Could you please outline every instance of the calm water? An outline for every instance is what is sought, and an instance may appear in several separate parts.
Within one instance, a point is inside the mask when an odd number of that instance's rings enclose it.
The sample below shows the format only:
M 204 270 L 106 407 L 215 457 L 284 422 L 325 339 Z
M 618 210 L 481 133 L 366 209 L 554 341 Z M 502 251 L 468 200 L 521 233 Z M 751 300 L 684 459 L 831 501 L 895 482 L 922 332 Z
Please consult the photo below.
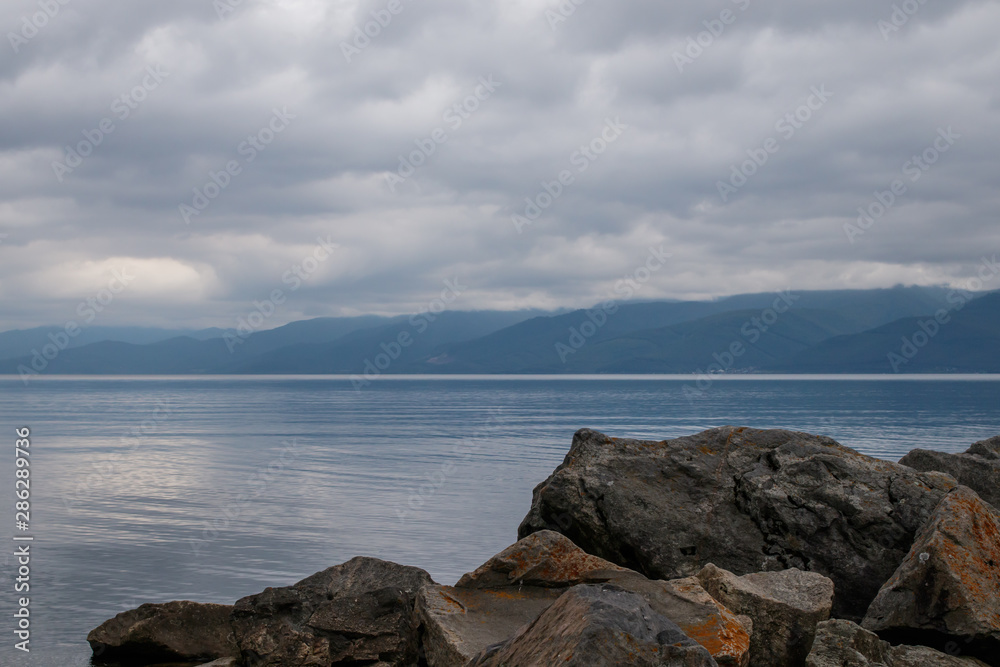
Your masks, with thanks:
M 726 424 L 786 428 L 828 435 L 867 454 L 895 460 L 916 446 L 954 452 L 1000 432 L 1000 380 L 983 376 L 965 379 L 716 379 L 697 400 L 686 395 L 689 379 L 544 378 L 412 379 L 382 380 L 358 393 L 347 380 L 324 378 L 46 378 L 25 387 L 15 378 L 0 378 L 0 423 L 8 443 L 0 463 L 5 512 L 13 515 L 14 428 L 27 425 L 32 429 L 32 651 L 29 656 L 13 649 L 13 516 L 3 532 L 0 665 L 72 666 L 89 665 L 86 633 L 105 619 L 143 602 L 182 599 L 228 603 L 269 586 L 285 585 L 356 555 L 370 555 L 427 569 L 438 582 L 450 583 L 516 539 L 516 527 L 528 509 L 532 489 L 562 460 L 576 428 L 592 427 L 614 435 L 663 439 Z M 441 472 L 449 462 L 456 465 L 450 476 Z

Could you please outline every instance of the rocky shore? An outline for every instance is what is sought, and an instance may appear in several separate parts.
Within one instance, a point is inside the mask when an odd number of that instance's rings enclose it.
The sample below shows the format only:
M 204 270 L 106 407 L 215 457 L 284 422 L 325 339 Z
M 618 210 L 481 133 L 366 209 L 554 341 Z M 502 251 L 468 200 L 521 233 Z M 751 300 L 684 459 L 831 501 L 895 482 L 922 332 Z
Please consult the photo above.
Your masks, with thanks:
M 619 440 L 591 430 L 579 430 L 563 463 L 534 490 L 532 507 L 517 531 L 520 540 L 450 586 L 437 584 L 424 570 L 370 558 L 355 558 L 286 587 L 268 588 L 231 606 L 182 602 L 143 605 L 112 618 L 88 634 L 95 661 L 129 665 L 184 664 L 218 667 L 410 667 L 647 666 L 721 667 L 1000 667 L 1000 437 L 977 443 L 958 456 L 915 449 L 898 464 L 867 457 L 826 437 L 787 431 L 727 427 L 666 441 Z

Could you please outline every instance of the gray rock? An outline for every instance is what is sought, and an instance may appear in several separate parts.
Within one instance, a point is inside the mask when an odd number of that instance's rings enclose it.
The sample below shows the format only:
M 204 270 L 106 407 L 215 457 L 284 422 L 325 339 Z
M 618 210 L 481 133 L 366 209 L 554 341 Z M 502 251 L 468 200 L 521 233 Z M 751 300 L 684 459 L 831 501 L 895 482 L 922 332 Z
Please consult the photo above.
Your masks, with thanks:
M 235 658 L 229 657 L 231 658 L 223 658 L 198 666 L 201 667 L 240 667 L 238 662 Z
M 812 650 L 806 660 L 807 667 L 983 667 L 984 663 L 974 658 L 948 655 L 926 647 L 902 646 L 893 646 L 855 624 L 845 620 L 831 620 L 819 624 Z
M 996 507 L 1000 507 L 1000 435 L 991 439 L 975 443 L 964 454 L 954 454 L 918 449 L 912 451 L 900 460 L 900 464 L 922 471 L 939 471 L 951 475 L 962 484 L 976 491 L 982 499 Z
M 618 667 L 622 665 L 685 667 L 714 667 L 716 663 L 705 649 L 686 636 L 674 623 L 653 611 L 642 597 L 609 584 L 576 586 L 565 593 L 532 623 L 520 629 L 516 635 L 504 643 L 489 647 L 469 663 L 469 667 L 533 667 L 553 665 L 568 667 Z
M 257 667 L 284 667 L 288 665 L 320 666 L 355 663 L 381 667 L 411 665 L 417 661 L 418 648 L 416 624 L 413 618 L 414 602 L 420 587 L 434 583 L 424 570 L 370 558 L 355 558 L 347 562 L 311 576 L 290 587 L 266 589 L 261 593 L 238 600 L 233 610 L 233 626 L 242 661 Z
M 591 430 L 579 430 L 565 459 L 549 479 L 535 487 L 531 509 L 518 530 L 521 537 L 543 529 L 556 529 L 589 553 L 640 572 L 652 579 L 672 579 L 694 575 L 710 562 L 739 575 L 796 568 L 826 575 L 835 582 L 834 615 L 860 619 L 880 588 L 907 553 L 915 535 L 944 495 L 955 486 L 954 479 L 939 473 L 921 473 L 904 466 L 864 456 L 825 437 L 786 431 L 723 427 L 692 436 L 659 442 L 616 439 Z
M 439 600 L 436 608 L 418 603 L 418 611 L 428 632 L 424 642 L 431 667 L 437 667 L 439 648 L 447 646 L 451 661 L 439 664 L 454 664 L 459 655 L 474 655 L 487 645 L 506 639 L 521 625 L 535 618 L 543 610 L 534 607 L 534 616 L 515 625 L 511 632 L 506 632 L 513 622 L 497 623 L 500 618 L 522 619 L 538 596 L 555 588 L 563 588 L 583 583 L 610 583 L 643 597 L 653 610 L 674 622 L 689 636 L 707 648 L 719 664 L 728 667 L 745 666 L 749 655 L 749 628 L 737 617 L 708 594 L 697 580 L 652 581 L 640 574 L 587 554 L 565 537 L 552 531 L 540 531 L 523 539 L 492 558 L 474 572 L 463 576 L 454 589 L 441 589 L 435 593 L 451 598 Z M 471 588 L 487 592 L 497 597 L 472 598 L 461 590 Z M 469 609 L 457 609 L 456 600 Z M 491 641 L 483 642 L 490 635 L 497 637 Z M 748 619 L 744 619 L 747 626 L 753 627 Z
M 995 460 L 1000 461 L 1000 435 L 986 440 L 975 443 L 967 450 L 966 454 L 973 455 L 989 460 Z
M 461 667 L 486 647 L 509 638 L 521 627 L 534 620 L 561 595 L 564 589 L 586 581 L 588 573 L 626 570 L 607 561 L 585 553 L 563 535 L 549 531 L 540 531 L 516 543 L 490 559 L 475 571 L 464 575 L 454 587 L 426 585 L 417 597 L 416 612 L 428 667 Z
M 145 604 L 135 609 L 120 613 L 89 633 L 87 638 L 96 660 L 103 661 L 148 663 L 178 661 L 204 661 L 237 655 L 230 618 L 232 606 L 179 601 L 160 604 Z
M 433 585 L 422 588 L 417 598 L 415 614 L 420 625 L 420 634 L 425 658 L 429 667 L 462 667 L 485 648 L 509 638 L 521 627 L 533 621 L 565 591 L 529 586 L 504 588 L 496 590 L 461 588 Z
M 812 645 L 818 623 L 828 620 L 832 606 L 834 591 L 833 581 L 822 575 L 793 569 L 778 572 L 756 573 L 738 577 L 732 573 L 709 564 L 698 574 L 698 578 L 708 593 L 732 612 L 749 616 L 753 623 L 750 647 L 750 667 L 770 667 L 774 665 L 797 667 L 803 665 Z
M 969 488 L 962 486 L 948 494 L 917 537 L 909 554 L 875 598 L 863 622 L 864 627 L 895 643 L 919 644 L 942 648 L 950 646 L 960 647 L 964 654 L 977 656 L 991 664 L 1000 665 L 1000 517 Z

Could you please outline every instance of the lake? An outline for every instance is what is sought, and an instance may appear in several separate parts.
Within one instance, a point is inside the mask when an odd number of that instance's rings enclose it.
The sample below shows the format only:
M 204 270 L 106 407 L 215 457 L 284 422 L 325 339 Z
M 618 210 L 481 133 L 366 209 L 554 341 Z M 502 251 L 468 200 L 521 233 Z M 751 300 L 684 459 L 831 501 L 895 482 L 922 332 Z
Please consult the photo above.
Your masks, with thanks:
M 576 430 L 587 426 L 615 436 L 666 439 L 726 424 L 799 430 L 826 435 L 870 455 L 896 460 L 915 446 L 953 452 L 1000 433 L 1000 376 L 778 377 L 716 376 L 697 385 L 691 377 L 513 377 L 383 378 L 357 392 L 346 377 L 242 377 L 40 378 L 25 386 L 15 377 L 0 377 L 0 419 L 9 444 L 0 460 L 2 488 L 13 489 L 15 427 L 31 427 L 31 654 L 14 650 L 14 500 L 12 490 L 4 493 L 10 517 L 0 562 L 5 582 L 0 600 L 3 625 L 0 664 L 64 667 L 89 665 L 88 631 L 116 613 L 143 603 L 183 599 L 228 603 L 269 586 L 285 585 L 361 554 L 425 568 L 439 582 L 449 584 L 516 540 L 516 528 L 530 506 L 531 490 L 561 462 Z

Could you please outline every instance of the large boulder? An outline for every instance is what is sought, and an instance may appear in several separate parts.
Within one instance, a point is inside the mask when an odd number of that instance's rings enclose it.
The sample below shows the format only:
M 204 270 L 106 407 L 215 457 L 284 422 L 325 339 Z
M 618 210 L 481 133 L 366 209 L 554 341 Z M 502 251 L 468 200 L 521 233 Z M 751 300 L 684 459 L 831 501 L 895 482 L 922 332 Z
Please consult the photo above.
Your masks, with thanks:
M 183 661 L 202 662 L 237 655 L 230 618 L 233 606 L 180 601 L 161 604 L 144 604 L 137 608 L 118 614 L 89 633 L 87 639 L 97 661 L 150 664 L 157 662 Z
M 777 572 L 755 573 L 740 577 L 709 564 L 697 576 L 705 590 L 732 612 L 750 617 L 753 623 L 750 647 L 750 667 L 770 667 L 776 665 L 787 667 L 801 667 L 812 646 L 817 624 L 829 619 L 834 593 L 833 581 L 822 575 L 794 569 Z
M 622 665 L 680 667 L 714 667 L 716 663 L 706 649 L 689 638 L 670 620 L 656 613 L 642 597 L 609 584 L 576 586 L 566 592 L 534 621 L 504 643 L 488 647 L 470 663 L 468 667 L 537 667 L 541 665 L 558 665 L 566 667 L 618 667 Z
M 527 537 L 496 555 L 475 571 L 462 577 L 454 587 L 429 586 L 422 590 L 416 605 L 428 664 L 432 667 L 450 667 L 460 665 L 489 645 L 507 639 L 521 626 L 533 620 L 560 595 L 563 589 L 585 583 L 610 583 L 643 597 L 653 610 L 674 622 L 690 637 L 707 648 L 721 666 L 736 667 L 745 666 L 749 653 L 749 619 L 739 619 L 705 591 L 697 580 L 651 581 L 642 575 L 586 553 L 565 537 L 552 531 L 541 531 Z
M 562 465 L 534 490 L 532 507 L 518 530 L 521 537 L 554 526 L 584 550 L 655 579 L 673 579 L 694 575 L 710 562 L 739 575 L 796 568 L 825 575 L 835 582 L 834 615 L 860 619 L 880 588 L 906 555 L 915 535 L 945 494 L 956 486 L 952 478 L 941 473 L 921 473 L 908 467 L 864 456 L 826 437 L 787 431 L 726 427 L 663 442 L 616 439 L 591 430 L 579 430 Z
M 906 646 L 892 646 L 874 634 L 849 621 L 837 619 L 824 622 L 819 625 L 812 649 L 806 660 L 807 667 L 984 667 L 984 663 L 970 657 L 963 657 L 942 653 L 926 647 Z
M 521 627 L 533 621 L 562 594 L 564 590 L 529 587 L 489 590 L 430 585 L 422 588 L 418 594 L 415 613 L 419 624 L 424 657 L 429 667 L 462 667 L 486 647 L 508 639 Z
M 913 450 L 901 459 L 899 463 L 921 471 L 940 471 L 955 477 L 960 483 L 973 489 L 982 499 L 1000 509 L 1000 435 L 991 439 L 975 443 L 965 453 L 955 454 L 919 449 Z
M 978 656 L 991 664 L 1000 665 L 1000 517 L 969 488 L 959 487 L 946 496 L 916 539 L 909 554 L 872 603 L 863 622 L 864 627 L 895 643 L 916 643 L 938 647 L 961 646 L 963 653 Z
M 381 667 L 407 666 L 416 663 L 418 652 L 417 631 L 413 616 L 415 598 L 421 587 L 435 583 L 424 570 L 370 558 L 355 558 L 347 562 L 311 576 L 289 587 L 266 589 L 261 593 L 241 599 L 235 605 L 232 616 L 236 640 L 243 661 L 258 667 L 284 667 L 288 665 L 323 666 L 338 664 L 362 664 Z

